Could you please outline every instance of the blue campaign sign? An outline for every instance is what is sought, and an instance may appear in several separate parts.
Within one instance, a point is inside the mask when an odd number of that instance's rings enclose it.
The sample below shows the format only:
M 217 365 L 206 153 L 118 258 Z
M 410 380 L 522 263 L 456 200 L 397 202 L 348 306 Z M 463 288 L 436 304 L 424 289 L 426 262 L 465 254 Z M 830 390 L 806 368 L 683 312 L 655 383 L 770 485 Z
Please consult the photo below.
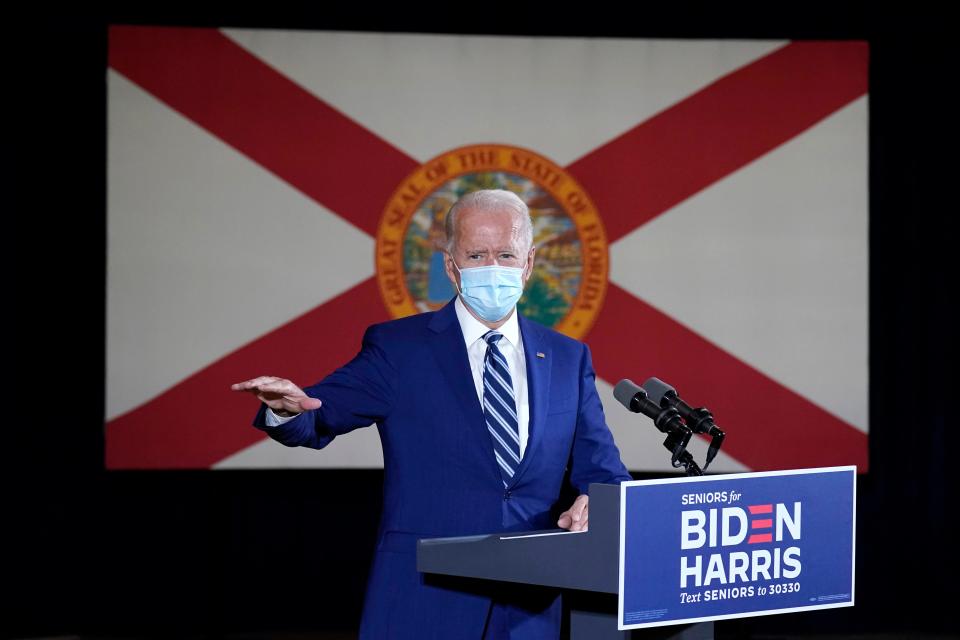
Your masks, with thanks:
M 855 509 L 855 466 L 842 467 L 625 482 L 621 492 L 619 629 L 626 629 L 854 605 Z

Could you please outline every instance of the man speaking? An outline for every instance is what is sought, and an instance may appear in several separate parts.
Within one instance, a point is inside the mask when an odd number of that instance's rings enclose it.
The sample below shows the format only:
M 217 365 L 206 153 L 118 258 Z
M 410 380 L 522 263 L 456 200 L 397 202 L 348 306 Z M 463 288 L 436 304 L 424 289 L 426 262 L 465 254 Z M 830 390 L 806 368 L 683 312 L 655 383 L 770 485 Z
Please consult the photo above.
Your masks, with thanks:
M 460 294 L 440 310 L 369 326 L 357 356 L 317 384 L 302 390 L 289 380 L 267 375 L 233 385 L 233 390 L 253 393 L 263 402 L 253 424 L 286 446 L 326 447 L 337 435 L 375 423 L 382 441 L 385 474 L 384 503 L 360 629 L 363 638 L 556 638 L 560 633 L 560 597 L 552 591 L 504 595 L 457 590 L 432 581 L 416 571 L 417 539 L 561 527 L 575 532 L 588 528 L 588 485 L 593 482 L 616 483 L 630 479 L 605 421 L 587 346 L 518 315 L 515 308 L 534 265 L 533 227 L 526 204 L 511 191 L 487 190 L 465 194 L 447 213 L 445 272 Z M 581 494 L 555 523 L 552 518 L 565 481 Z M 578 558 L 558 558 L 557 562 L 577 562 Z

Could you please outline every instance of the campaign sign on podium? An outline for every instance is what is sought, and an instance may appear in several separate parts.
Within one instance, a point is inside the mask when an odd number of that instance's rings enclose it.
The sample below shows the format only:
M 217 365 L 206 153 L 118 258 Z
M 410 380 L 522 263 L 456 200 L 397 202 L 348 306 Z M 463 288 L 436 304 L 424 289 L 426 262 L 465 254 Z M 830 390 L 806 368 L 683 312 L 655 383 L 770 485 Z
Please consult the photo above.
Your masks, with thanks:
M 625 482 L 621 490 L 619 625 L 620 630 L 854 605 L 855 509 L 855 466 Z

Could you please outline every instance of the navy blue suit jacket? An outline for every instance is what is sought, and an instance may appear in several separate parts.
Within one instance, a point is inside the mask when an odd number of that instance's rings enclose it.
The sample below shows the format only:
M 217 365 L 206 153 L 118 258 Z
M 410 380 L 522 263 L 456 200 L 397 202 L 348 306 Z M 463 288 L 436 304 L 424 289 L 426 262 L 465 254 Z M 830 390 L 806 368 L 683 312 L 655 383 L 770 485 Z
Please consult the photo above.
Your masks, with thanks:
M 368 327 L 358 356 L 304 392 L 323 401 L 322 406 L 272 429 L 264 423 L 265 405 L 253 423 L 283 445 L 324 448 L 338 435 L 375 422 L 382 441 L 385 477 L 383 508 L 361 625 L 362 638 L 480 638 L 491 602 L 491 592 L 460 591 L 416 572 L 415 555 L 417 538 L 554 528 L 557 504 L 565 478 L 583 495 L 591 482 L 617 483 L 630 478 L 604 419 L 588 347 L 584 344 L 519 316 L 526 363 L 530 413 L 528 446 L 510 485 L 504 488 L 473 380 L 453 301 L 439 310 Z M 512 638 L 546 638 L 559 636 L 560 600 L 553 592 L 547 598 L 516 596 L 511 606 Z

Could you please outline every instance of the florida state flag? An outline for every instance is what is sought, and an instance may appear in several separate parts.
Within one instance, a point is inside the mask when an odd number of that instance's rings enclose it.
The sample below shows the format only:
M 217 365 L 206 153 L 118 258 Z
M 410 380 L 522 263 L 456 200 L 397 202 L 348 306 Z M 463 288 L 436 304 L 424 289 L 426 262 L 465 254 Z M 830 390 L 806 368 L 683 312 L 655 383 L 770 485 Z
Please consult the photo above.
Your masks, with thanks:
M 512 189 L 529 203 L 535 226 L 536 268 L 520 304 L 522 312 L 591 346 L 607 418 L 627 465 L 634 470 L 670 470 L 662 433 L 612 400 L 611 386 L 622 378 L 660 377 L 692 404 L 708 406 L 729 437 L 711 470 L 740 471 L 857 464 L 863 471 L 867 462 L 867 46 L 864 42 L 698 41 L 502 37 L 135 27 L 110 29 L 108 84 L 108 332 L 106 456 L 108 468 L 375 467 L 383 463 L 375 429 L 358 429 L 322 452 L 283 448 L 250 425 L 257 403 L 228 389 L 231 383 L 266 373 L 309 385 L 352 357 L 368 324 L 438 308 L 454 294 L 442 273 L 443 213 L 461 193 L 486 186 Z M 704 444 L 698 441 L 692 452 L 701 461 Z

